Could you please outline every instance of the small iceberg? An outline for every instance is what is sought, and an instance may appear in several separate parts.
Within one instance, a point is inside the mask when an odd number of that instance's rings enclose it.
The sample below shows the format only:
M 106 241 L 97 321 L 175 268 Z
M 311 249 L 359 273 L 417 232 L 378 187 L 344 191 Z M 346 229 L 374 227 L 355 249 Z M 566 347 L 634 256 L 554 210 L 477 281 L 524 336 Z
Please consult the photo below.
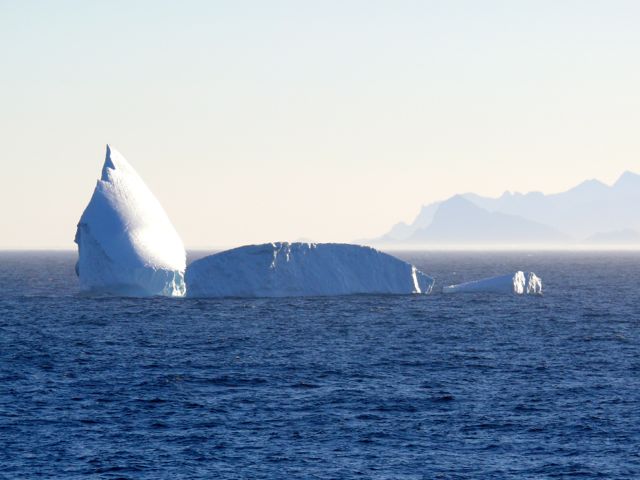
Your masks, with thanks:
M 159 202 L 134 170 L 119 152 L 107 145 L 107 151 L 101 177 L 98 181 L 90 201 L 83 213 L 77 226 L 75 241 L 78 246 L 79 258 L 75 268 L 83 291 L 129 296 L 183 296 L 185 292 L 184 273 L 186 265 L 186 253 L 182 242 Z
M 208 256 L 194 262 L 188 266 L 185 276 L 188 297 L 268 297 L 317 296 L 363 294 L 429 294 L 435 280 L 408 263 L 369 247 L 347 244 L 279 243 L 245 246 Z
M 518 271 L 513 274 L 499 276 L 443 287 L 443 293 L 447 294 L 456 293 L 491 293 L 512 294 L 521 295 L 525 294 L 530 295 L 542 295 L 542 281 L 534 272 L 528 272 Z

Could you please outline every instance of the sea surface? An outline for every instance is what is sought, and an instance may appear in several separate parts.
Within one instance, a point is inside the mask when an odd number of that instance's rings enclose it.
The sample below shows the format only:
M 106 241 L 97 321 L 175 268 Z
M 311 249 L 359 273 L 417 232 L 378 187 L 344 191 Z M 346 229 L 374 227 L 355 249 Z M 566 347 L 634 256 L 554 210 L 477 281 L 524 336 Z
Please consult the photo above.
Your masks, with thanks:
M 523 269 L 535 271 L 544 281 L 543 297 L 520 297 L 495 295 L 367 296 L 273 299 L 194 299 L 85 297 L 79 294 L 72 252 L 1 252 L 0 263 L 0 479 L 66 478 L 193 479 L 438 479 L 640 478 L 640 253 L 585 252 L 404 252 L 397 254 L 437 278 L 437 286 Z

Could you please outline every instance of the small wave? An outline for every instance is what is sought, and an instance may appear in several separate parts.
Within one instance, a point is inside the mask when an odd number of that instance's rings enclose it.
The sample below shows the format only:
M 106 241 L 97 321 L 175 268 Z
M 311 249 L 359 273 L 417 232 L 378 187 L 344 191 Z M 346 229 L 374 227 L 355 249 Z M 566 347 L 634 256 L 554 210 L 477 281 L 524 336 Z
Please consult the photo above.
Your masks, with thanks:
M 298 382 L 296 383 L 291 385 L 291 388 L 302 389 L 313 389 L 320 388 L 320 386 L 316 384 L 305 382 Z

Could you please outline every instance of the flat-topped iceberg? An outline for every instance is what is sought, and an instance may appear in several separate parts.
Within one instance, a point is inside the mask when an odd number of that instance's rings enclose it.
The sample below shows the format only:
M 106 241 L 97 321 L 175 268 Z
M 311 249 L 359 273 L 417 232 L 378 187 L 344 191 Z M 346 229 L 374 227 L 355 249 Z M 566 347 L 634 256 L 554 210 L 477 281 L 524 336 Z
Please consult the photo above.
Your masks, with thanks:
M 183 244 L 160 204 L 136 172 L 119 152 L 108 146 L 101 177 L 97 182 L 93 195 L 78 224 L 75 239 L 78 245 L 79 259 L 76 268 L 82 290 L 88 291 L 131 296 L 148 296 L 152 295 L 181 296 L 185 293 L 184 273 L 186 264 L 186 256 Z
M 533 295 L 542 295 L 542 280 L 532 272 L 526 272 L 518 271 L 513 274 L 499 276 L 443 287 L 443 293 L 447 294 L 454 293 L 502 293 L 522 295 L 524 294 Z
M 191 297 L 262 297 L 317 296 L 358 294 L 397 294 L 430 293 L 434 280 L 411 265 L 394 257 L 369 247 L 345 244 L 281 243 L 270 243 L 241 247 L 205 257 L 190 264 L 186 272 L 187 295 Z

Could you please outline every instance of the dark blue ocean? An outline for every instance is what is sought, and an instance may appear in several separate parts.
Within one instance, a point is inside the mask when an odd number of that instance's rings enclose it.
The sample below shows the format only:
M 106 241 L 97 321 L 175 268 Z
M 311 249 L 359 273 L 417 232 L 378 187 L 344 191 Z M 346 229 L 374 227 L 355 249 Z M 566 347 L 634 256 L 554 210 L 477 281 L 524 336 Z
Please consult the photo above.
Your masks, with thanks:
M 640 478 L 640 253 L 529 253 L 427 252 L 398 254 L 437 278 L 438 286 L 521 269 L 534 271 L 544 280 L 544 297 L 478 296 L 369 296 L 240 300 L 91 298 L 79 295 L 72 252 L 0 252 L 0 478 L 261 479 L 362 479 Z

